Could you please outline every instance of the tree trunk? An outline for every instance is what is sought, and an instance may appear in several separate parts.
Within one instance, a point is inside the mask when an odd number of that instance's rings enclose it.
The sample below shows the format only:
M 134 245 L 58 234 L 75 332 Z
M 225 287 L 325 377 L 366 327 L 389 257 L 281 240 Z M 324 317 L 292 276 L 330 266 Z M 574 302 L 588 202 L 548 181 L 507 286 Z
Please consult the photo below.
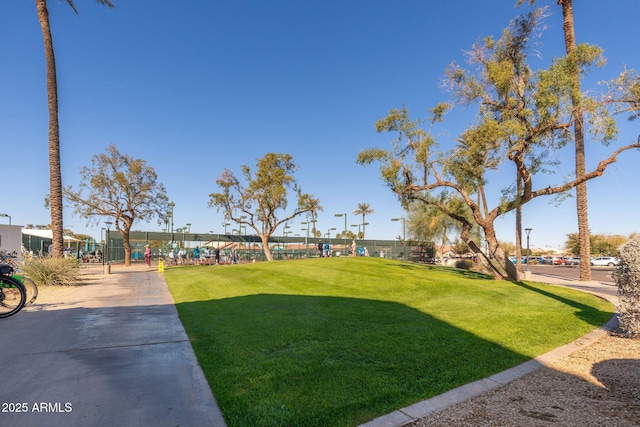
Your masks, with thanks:
M 444 261 L 445 253 L 445 247 L 447 243 L 447 240 L 446 227 L 443 232 L 440 248 L 440 263 L 441 265 L 445 265 L 445 259 Z
M 516 269 L 521 272 L 523 272 L 522 261 L 521 263 L 522 255 L 522 205 L 519 204 L 516 209 L 516 254 L 515 252 L 516 260 Z M 517 179 L 517 197 L 520 197 L 522 190 L 522 179 L 518 174 Z
M 131 264 L 131 257 L 130 232 L 130 227 L 123 229 L 122 231 L 118 230 L 121 234 L 123 239 L 124 257 L 124 259 L 125 267 L 129 267 Z
M 470 237 L 469 229 L 464 226 L 461 233 L 461 238 L 466 242 L 476 255 L 484 270 L 490 274 L 494 279 L 499 280 L 507 279 L 518 281 L 516 266 L 505 256 L 503 249 L 499 246 L 495 231 L 491 228 L 483 228 L 491 257 L 487 257 L 477 245 Z
M 52 237 L 52 256 L 57 257 L 63 257 L 63 210 L 62 187 L 60 157 L 60 149 L 57 88 L 55 57 L 46 0 L 36 0 L 37 13 L 43 36 L 47 70 L 47 86 L 49 121 L 48 142 L 50 179 L 50 206 Z
M 580 281 L 591 281 L 591 270 L 589 260 L 591 255 L 590 246 L 590 233 L 588 221 L 588 211 L 587 184 L 584 182 L 576 186 L 576 198 L 578 225 L 578 230 L 580 245 L 580 257 L 582 261 L 580 264 Z M 583 116 L 581 106 L 580 81 L 579 66 L 575 64 L 572 77 L 573 82 L 572 93 L 573 114 L 575 120 L 574 127 L 575 149 L 575 167 L 576 177 L 584 175 L 586 170 L 585 162 L 584 139 Z M 562 6 L 563 18 L 563 24 L 566 52 L 569 56 L 576 48 L 575 34 L 572 6 L 572 0 L 559 0 L 559 4 Z
M 494 261 L 495 262 L 491 264 L 500 276 L 500 279 L 506 279 L 514 281 L 518 281 L 518 272 L 515 265 L 508 259 L 503 250 L 499 245 L 494 231 L 487 234 L 487 240 L 490 252 Z M 500 266 L 500 269 L 496 268 Z
M 262 235 L 261 233 L 260 237 L 262 242 L 263 250 L 264 253 L 267 260 L 268 261 L 273 261 L 273 257 L 268 241 L 269 236 L 267 235 Z

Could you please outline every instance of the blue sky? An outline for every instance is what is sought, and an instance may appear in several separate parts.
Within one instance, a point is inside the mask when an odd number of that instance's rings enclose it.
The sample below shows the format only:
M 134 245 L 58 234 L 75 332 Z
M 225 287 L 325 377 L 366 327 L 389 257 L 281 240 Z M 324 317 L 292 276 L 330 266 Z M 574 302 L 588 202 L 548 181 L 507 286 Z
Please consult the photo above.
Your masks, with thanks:
M 445 68 L 451 61 L 463 62 L 463 52 L 482 36 L 498 35 L 523 8 L 514 8 L 515 0 L 461 1 L 452 2 L 419 0 L 329 0 L 321 2 L 249 0 L 219 1 L 114 0 L 113 11 L 92 1 L 75 1 L 80 16 L 76 16 L 64 1 L 51 0 L 49 6 L 58 69 L 63 185 L 79 185 L 79 169 L 112 143 L 122 152 L 144 159 L 155 169 L 175 204 L 175 228 L 191 223 L 192 232 L 222 231 L 223 215 L 208 207 L 209 194 L 217 190 L 215 181 L 225 167 L 237 171 L 242 164 L 252 165 L 267 152 L 291 153 L 299 169 L 296 175 L 303 190 L 320 198 L 325 211 L 319 215 L 318 229 L 344 229 L 344 219 L 333 214 L 347 212 L 348 226 L 362 221 L 352 214 L 359 203 L 369 203 L 376 213 L 367 216 L 367 238 L 394 238 L 402 233 L 402 224 L 390 220 L 404 215 L 399 203 L 378 177 L 377 167 L 361 167 L 354 162 L 360 150 L 374 146 L 387 147 L 393 136 L 375 134 L 374 123 L 392 108 L 407 106 L 415 118 L 426 117 L 426 109 L 447 98 L 438 86 Z M 48 120 L 42 39 L 33 0 L 10 0 L 0 4 L 0 141 L 3 156 L 4 188 L 0 212 L 11 215 L 13 224 L 46 224 L 51 221 L 42 201 L 48 192 L 47 132 Z M 635 44 L 640 38 L 640 1 L 620 0 L 606 4 L 596 0 L 574 2 L 577 39 L 603 47 L 609 64 L 592 79 L 614 78 L 624 66 L 640 70 Z M 639 207 L 636 167 L 640 152 L 626 152 L 605 174 L 588 184 L 590 226 L 593 233 L 626 234 L 640 230 L 637 219 Z M 533 228 L 531 246 L 563 246 L 566 234 L 577 231 L 574 199 L 558 207 L 540 198 L 525 206 L 523 226 Z M 563 53 L 561 8 L 552 0 L 537 2 L 551 6 L 536 67 Z M 639 124 L 620 117 L 621 130 L 618 141 L 606 149 L 589 143 L 587 154 L 592 165 L 618 145 L 634 142 L 640 132 Z M 438 131 L 441 145 L 447 148 L 472 120 L 469 111 L 454 111 Z M 101 224 L 90 226 L 66 210 L 65 227 L 99 237 Z M 496 222 L 499 239 L 514 242 L 514 214 L 508 214 Z M 569 150 L 552 180 L 559 181 L 573 170 L 573 158 Z M 490 177 L 493 194 L 510 182 L 500 175 Z M 137 222 L 135 229 L 160 230 L 162 226 Z M 291 224 L 292 232 L 304 235 L 298 221 Z

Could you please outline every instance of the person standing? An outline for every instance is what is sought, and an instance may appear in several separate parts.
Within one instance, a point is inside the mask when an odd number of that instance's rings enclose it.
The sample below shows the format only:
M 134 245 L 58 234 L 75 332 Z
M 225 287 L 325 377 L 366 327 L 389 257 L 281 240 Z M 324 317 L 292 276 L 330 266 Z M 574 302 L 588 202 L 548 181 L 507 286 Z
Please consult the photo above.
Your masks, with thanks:
M 198 246 L 196 246 L 193 252 L 193 261 L 194 265 L 199 265 L 200 261 L 200 251 Z
M 324 246 L 322 242 L 322 240 L 319 240 L 317 248 L 318 250 L 318 255 L 321 259 L 323 256 L 323 252 Z
M 145 258 L 145 262 L 148 266 L 150 269 L 151 265 L 151 249 L 149 244 L 148 243 L 145 247 L 144 258 Z

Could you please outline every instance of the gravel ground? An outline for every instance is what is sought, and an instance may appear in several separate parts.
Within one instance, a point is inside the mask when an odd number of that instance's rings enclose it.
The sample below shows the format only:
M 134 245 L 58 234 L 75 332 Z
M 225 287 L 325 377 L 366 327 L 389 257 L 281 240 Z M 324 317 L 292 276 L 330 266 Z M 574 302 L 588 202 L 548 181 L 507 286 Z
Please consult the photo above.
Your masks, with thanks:
M 612 333 L 604 336 L 591 344 L 539 370 L 497 389 L 433 414 L 408 425 L 412 427 L 443 426 L 567 426 L 640 426 L 640 339 L 624 338 Z

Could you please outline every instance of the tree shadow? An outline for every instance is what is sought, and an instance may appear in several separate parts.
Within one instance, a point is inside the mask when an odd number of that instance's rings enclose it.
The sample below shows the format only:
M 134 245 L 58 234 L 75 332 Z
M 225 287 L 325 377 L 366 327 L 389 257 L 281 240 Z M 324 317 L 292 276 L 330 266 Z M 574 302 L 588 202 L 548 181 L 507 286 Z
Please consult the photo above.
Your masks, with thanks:
M 0 389 L 0 401 L 15 404 L 0 416 L 2 425 L 69 427 L 97 425 L 151 426 L 170 425 L 199 425 L 224 426 L 207 384 L 197 368 L 197 361 L 172 304 L 160 304 L 91 308 L 79 307 L 54 309 L 53 304 L 38 310 L 24 310 L 0 323 L 1 332 L 0 351 L 4 358 L 3 385 Z
M 229 425 L 317 426 L 356 425 L 408 405 L 491 375 L 528 360 L 525 356 L 452 326 L 420 311 L 395 302 L 338 297 L 260 294 L 216 300 L 180 303 L 177 308 L 201 364 Z
M 609 399 L 631 407 L 635 412 L 635 421 L 640 420 L 640 360 L 636 359 L 610 359 L 595 364 L 590 372 L 608 391 Z
M 603 311 L 568 298 L 563 297 L 554 293 L 546 291 L 537 287 L 528 284 L 522 281 L 514 281 L 513 284 L 555 300 L 572 307 L 576 309 L 576 316 L 587 323 L 596 326 L 602 326 L 606 324 L 607 329 L 613 330 L 617 324 L 617 317 L 613 311 Z M 592 294 L 594 297 L 603 299 L 604 298 Z

